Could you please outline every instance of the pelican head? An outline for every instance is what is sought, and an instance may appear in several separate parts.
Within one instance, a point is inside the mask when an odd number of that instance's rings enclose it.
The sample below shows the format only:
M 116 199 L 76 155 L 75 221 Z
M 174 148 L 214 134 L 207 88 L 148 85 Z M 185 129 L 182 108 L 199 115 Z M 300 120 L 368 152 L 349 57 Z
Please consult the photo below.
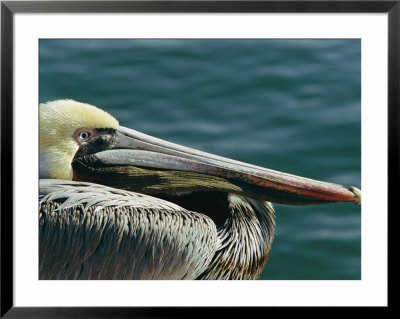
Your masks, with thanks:
M 114 130 L 118 129 L 119 125 L 118 121 L 108 113 L 94 106 L 72 100 L 59 100 L 51 102 L 40 104 L 40 178 L 47 178 L 72 180 L 73 176 L 72 163 L 74 157 L 80 149 L 87 147 L 107 138 L 107 130 Z
M 177 195 L 182 193 L 205 192 L 217 192 L 232 193 L 253 198 L 280 203 L 297 205 L 318 204 L 333 202 L 360 202 L 360 193 L 356 188 L 327 183 L 275 171 L 210 154 L 161 140 L 121 126 L 114 117 L 94 106 L 70 100 L 59 100 L 40 105 L 40 178 L 47 178 L 88 181 L 123 189 L 141 192 L 152 195 L 157 194 Z

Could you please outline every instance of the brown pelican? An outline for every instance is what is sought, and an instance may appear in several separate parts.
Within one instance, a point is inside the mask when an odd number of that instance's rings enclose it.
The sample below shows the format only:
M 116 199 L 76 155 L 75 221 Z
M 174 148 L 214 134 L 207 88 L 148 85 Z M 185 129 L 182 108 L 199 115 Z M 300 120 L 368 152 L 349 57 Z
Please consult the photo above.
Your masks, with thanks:
M 115 118 L 94 106 L 70 100 L 59 100 L 40 105 L 40 132 L 39 257 L 39 279 L 258 279 L 266 262 L 274 235 L 274 211 L 271 202 L 295 205 L 308 205 L 341 202 L 361 203 L 361 192 L 357 188 L 322 182 L 267 169 L 199 151 L 161 140 L 121 126 Z

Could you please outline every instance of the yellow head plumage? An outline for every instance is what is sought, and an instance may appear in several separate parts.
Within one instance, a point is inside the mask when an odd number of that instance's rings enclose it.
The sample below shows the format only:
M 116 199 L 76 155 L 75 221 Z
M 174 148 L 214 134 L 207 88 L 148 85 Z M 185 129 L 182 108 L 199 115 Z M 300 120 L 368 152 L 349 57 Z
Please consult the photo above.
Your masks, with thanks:
M 74 132 L 80 128 L 98 129 L 105 128 L 109 128 L 118 129 L 119 125 L 118 121 L 108 113 L 92 105 L 71 100 L 59 100 L 40 104 L 40 117 L 39 121 L 40 131 L 40 178 L 46 178 L 63 179 L 72 180 L 73 174 L 71 163 L 75 154 L 80 147 L 73 137 Z

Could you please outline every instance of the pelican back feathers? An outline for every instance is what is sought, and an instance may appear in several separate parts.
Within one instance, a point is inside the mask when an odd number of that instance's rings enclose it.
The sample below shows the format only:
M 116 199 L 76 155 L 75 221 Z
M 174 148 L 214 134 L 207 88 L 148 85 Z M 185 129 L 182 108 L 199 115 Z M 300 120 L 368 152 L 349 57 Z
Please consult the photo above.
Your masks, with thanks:
M 88 183 L 57 180 L 40 180 L 39 226 L 40 236 L 39 259 L 40 279 L 195 279 L 207 268 L 218 246 L 217 230 L 212 220 L 205 215 L 189 211 L 166 201 L 145 195 Z

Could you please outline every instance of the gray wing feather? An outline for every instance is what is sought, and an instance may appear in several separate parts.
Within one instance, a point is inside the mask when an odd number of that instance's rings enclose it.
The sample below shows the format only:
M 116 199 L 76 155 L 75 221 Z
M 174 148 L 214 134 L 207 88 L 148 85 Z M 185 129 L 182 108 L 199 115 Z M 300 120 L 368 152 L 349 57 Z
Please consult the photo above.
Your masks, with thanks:
M 170 202 L 149 196 L 90 183 L 55 180 L 40 180 L 39 211 L 39 260 L 39 279 L 195 279 L 206 269 L 216 251 L 218 244 L 217 230 L 213 221 L 203 214 L 188 211 Z

